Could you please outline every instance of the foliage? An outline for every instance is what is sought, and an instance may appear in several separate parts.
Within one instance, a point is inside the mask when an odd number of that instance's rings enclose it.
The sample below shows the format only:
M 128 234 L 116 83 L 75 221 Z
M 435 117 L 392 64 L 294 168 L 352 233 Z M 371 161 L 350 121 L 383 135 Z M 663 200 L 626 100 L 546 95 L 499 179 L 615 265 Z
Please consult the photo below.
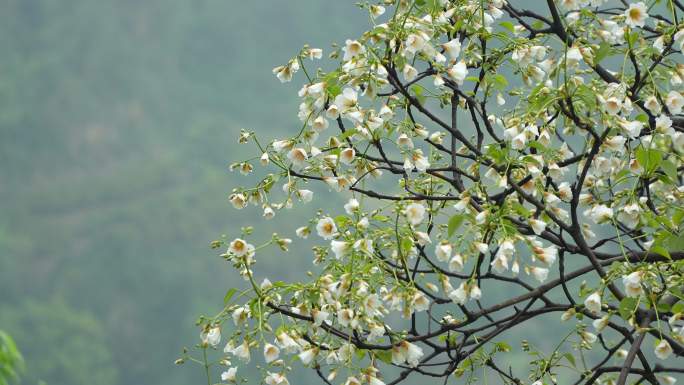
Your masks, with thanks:
M 98 384 L 111 385 L 116 384 L 118 375 L 113 363 L 114 358 L 109 350 L 102 324 L 90 314 L 76 310 L 59 301 L 44 302 L 28 301 L 17 307 L 3 306 L 0 316 L 0 322 L 10 330 L 22 348 L 26 361 L 26 372 L 21 383 L 38 384 L 42 381 L 49 384 L 62 382 L 66 379 L 75 385 L 91 384 L 95 372 Z M 39 341 L 39 345 L 35 345 L 33 341 Z
M 13 380 L 17 380 L 19 377 L 19 372 L 23 367 L 23 358 L 11 336 L 0 329 L 0 384 L 7 385 Z
M 310 367 L 325 384 L 397 384 L 414 375 L 476 383 L 493 376 L 505 384 L 581 383 L 674 382 L 684 350 L 684 292 L 682 155 L 684 151 L 682 48 L 684 31 L 678 21 L 684 9 L 678 2 L 609 4 L 602 0 L 547 0 L 542 10 L 524 8 L 529 2 L 494 0 L 388 0 L 377 4 L 361 3 L 372 23 L 370 29 L 336 47 L 328 56 L 340 63 L 329 71 L 310 64 L 324 55 L 321 49 L 305 45 L 296 56 L 272 71 L 282 83 L 303 74 L 298 116 L 302 127 L 285 138 L 267 142 L 254 132 L 244 129 L 237 142 L 256 146 L 256 155 L 230 166 L 248 176 L 259 165 L 269 170 L 255 185 L 235 188 L 230 197 L 233 207 L 260 206 L 266 220 L 289 213 L 289 209 L 324 195 L 316 212 L 295 231 L 300 238 L 318 237 L 313 248 L 314 269 L 302 280 L 257 281 L 254 268 L 271 247 L 286 252 L 294 241 L 276 233 L 263 239 L 260 226 L 244 227 L 239 235 L 216 241 L 214 245 L 245 280 L 245 286 L 228 290 L 220 313 L 199 319 L 201 342 L 179 360 L 200 362 L 211 384 L 213 366 L 222 366 L 222 382 L 243 380 L 238 362 L 250 362 L 254 350 L 263 354 L 262 378 L 267 385 L 286 385 L 293 366 Z M 568 326 L 569 332 L 553 336 L 552 348 L 544 351 L 524 340 L 508 342 L 503 337 L 551 314 Z M 503 365 L 514 350 L 530 357 L 524 368 Z M 329 193 L 315 194 L 312 185 L 328 187 Z M 340 209 L 333 195 L 349 199 Z

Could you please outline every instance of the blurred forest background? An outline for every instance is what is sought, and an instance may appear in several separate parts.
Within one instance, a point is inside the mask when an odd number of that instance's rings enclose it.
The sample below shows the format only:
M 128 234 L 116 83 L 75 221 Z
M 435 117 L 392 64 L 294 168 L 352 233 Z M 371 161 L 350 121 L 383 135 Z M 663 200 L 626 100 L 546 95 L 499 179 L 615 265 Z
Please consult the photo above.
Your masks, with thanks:
M 197 342 L 200 334 L 193 321 L 202 312 L 219 309 L 226 289 L 243 283 L 208 245 L 222 234 L 236 234 L 241 225 L 253 224 L 260 216 L 259 210 L 235 212 L 226 199 L 232 187 L 238 184 L 239 174 L 230 174 L 226 165 L 254 152 L 252 147 L 238 147 L 236 140 L 241 127 L 259 130 L 266 139 L 298 128 L 296 82 L 282 87 L 270 69 L 287 61 L 305 42 L 325 49 L 366 25 L 366 16 L 348 1 L 124 0 L 2 0 L 0 6 L 0 149 L 0 328 L 12 334 L 25 357 L 27 369 L 21 384 L 85 385 L 144 384 L 187 384 L 204 382 L 198 366 L 174 367 L 173 362 L 183 347 Z M 286 256 L 296 262 L 263 261 L 262 269 L 292 274 L 310 264 L 309 252 L 290 251 Z M 279 232 L 294 237 L 294 229 L 280 227 Z M 276 218 L 269 226 L 284 225 L 284 218 Z

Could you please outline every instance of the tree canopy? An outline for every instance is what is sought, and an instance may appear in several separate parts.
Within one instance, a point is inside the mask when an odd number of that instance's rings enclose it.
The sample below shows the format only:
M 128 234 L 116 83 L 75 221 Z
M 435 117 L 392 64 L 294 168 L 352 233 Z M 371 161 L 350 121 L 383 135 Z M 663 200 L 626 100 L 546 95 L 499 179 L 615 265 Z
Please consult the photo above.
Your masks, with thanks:
M 549 0 L 534 5 L 522 0 L 391 0 L 358 5 L 369 13 L 370 29 L 344 40 L 329 53 L 308 45 L 272 72 L 282 83 L 301 78 L 299 117 L 302 128 L 275 140 L 264 140 L 258 132 L 244 129 L 237 142 L 256 147 L 256 155 L 230 166 L 243 174 L 266 170 L 256 184 L 233 189 L 230 199 L 235 209 L 261 205 L 264 219 L 288 215 L 293 206 L 319 203 L 307 222 L 294 224 L 298 238 L 313 238 L 313 270 L 302 280 L 257 280 L 259 262 L 279 250 L 286 252 L 294 240 L 278 234 L 262 235 L 258 223 L 213 244 L 247 282 L 227 292 L 223 311 L 213 317 L 200 317 L 202 359 L 190 352 L 181 359 L 201 362 L 211 377 L 213 367 L 206 354 L 217 350 L 224 383 L 240 381 L 239 363 L 263 351 L 262 381 L 270 385 L 286 385 L 293 364 L 311 368 L 325 384 L 397 384 L 412 376 L 475 383 L 494 375 L 501 384 L 672 382 L 683 370 L 684 258 L 682 159 L 684 151 L 683 85 L 684 5 L 676 1 L 625 2 L 598 0 Z M 507 332 L 531 326 L 563 330 L 555 335 L 552 350 L 544 351 L 524 340 L 508 341 Z M 506 364 L 513 351 L 531 356 L 522 368 Z M 324 54 L 338 63 L 328 68 L 316 68 Z

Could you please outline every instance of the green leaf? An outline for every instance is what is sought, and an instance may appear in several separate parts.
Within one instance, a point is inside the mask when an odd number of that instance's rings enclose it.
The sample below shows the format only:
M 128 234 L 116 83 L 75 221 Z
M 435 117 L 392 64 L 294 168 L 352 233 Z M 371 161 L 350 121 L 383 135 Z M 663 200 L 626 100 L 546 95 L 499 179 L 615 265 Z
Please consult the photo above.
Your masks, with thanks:
M 507 352 L 511 351 L 511 346 L 505 342 L 500 342 L 496 343 L 496 350 L 500 352 Z
M 640 146 L 636 151 L 636 158 L 639 163 L 647 172 L 651 172 L 658 168 L 662 162 L 662 155 L 659 151 L 651 149 L 646 149 Z
M 665 173 L 668 177 L 674 181 L 676 181 L 678 176 L 677 168 L 675 164 L 672 162 L 668 160 L 664 160 L 661 165 L 662 168 Z
M 667 249 L 659 245 L 655 245 L 651 247 L 650 251 L 656 253 L 665 257 L 669 259 L 673 259 Z
M 597 50 L 595 50 L 594 57 L 594 62 L 595 64 L 599 64 L 602 60 L 606 58 L 610 52 L 610 45 L 603 41 Z
M 501 90 L 505 89 L 508 85 L 509 84 L 507 80 L 503 75 L 499 74 L 496 74 L 491 77 L 491 82 L 492 80 L 495 89 Z
M 348 128 L 343 134 L 339 136 L 339 140 L 344 141 L 342 140 L 346 140 L 349 137 L 357 133 L 358 132 L 357 129 L 353 128 Z
M 450 218 L 450 219 L 448 223 L 448 237 L 450 238 L 454 233 L 460 226 L 464 220 L 464 216 L 462 215 L 455 215 Z
M 379 359 L 383 362 L 387 364 L 391 364 L 392 354 L 391 356 L 391 351 L 387 350 L 375 350 L 374 353 L 375 357 Z
M 668 235 L 668 236 L 664 238 L 662 243 L 664 248 L 667 250 L 680 250 L 684 249 L 684 234 L 680 235 Z
M 563 354 L 563 357 L 574 367 L 576 367 L 576 363 L 574 355 L 568 352 L 568 353 Z
M 237 289 L 236 288 L 232 288 L 228 290 L 224 297 L 224 304 L 228 304 L 234 295 L 237 291 Z
M 636 308 L 638 302 L 637 298 L 630 297 L 626 297 L 621 300 L 619 307 L 619 312 L 621 317 L 626 320 L 630 319 Z
M 515 28 L 514 24 L 508 21 L 505 21 L 498 24 L 502 27 L 508 30 L 509 32 L 514 33 L 515 33 Z
M 679 302 L 674 305 L 673 305 L 671 309 L 673 313 L 683 313 L 684 311 L 684 303 L 680 302 Z

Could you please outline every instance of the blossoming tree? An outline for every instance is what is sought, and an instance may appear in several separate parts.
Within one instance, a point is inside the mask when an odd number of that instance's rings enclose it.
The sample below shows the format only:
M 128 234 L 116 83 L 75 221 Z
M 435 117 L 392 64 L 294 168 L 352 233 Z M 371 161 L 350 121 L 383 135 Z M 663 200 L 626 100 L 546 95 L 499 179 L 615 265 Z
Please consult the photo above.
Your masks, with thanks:
M 259 259 L 288 248 L 292 240 L 275 234 L 263 243 L 248 227 L 238 236 L 214 244 L 247 282 L 243 287 L 229 290 L 221 314 L 201 318 L 203 360 L 186 353 L 182 360 L 200 361 L 210 376 L 213 368 L 206 354 L 219 354 L 223 383 L 241 381 L 238 365 L 258 353 L 266 385 L 286 385 L 293 365 L 309 366 L 325 384 L 397 384 L 411 376 L 427 376 L 431 381 L 472 383 L 494 375 L 499 383 L 528 384 L 573 383 L 577 384 L 642 382 L 672 384 L 684 369 L 684 226 L 682 174 L 684 147 L 684 64 L 682 60 L 684 4 L 677 0 L 635 2 L 612 0 L 389 0 L 359 4 L 370 16 L 371 29 L 334 47 L 329 57 L 339 64 L 327 70 L 312 68 L 312 60 L 322 58 L 323 51 L 307 46 L 273 73 L 284 83 L 301 77 L 300 131 L 270 143 L 245 130 L 238 142 L 256 145 L 258 155 L 232 166 L 248 174 L 259 164 L 270 171 L 257 185 L 235 189 L 229 199 L 238 210 L 251 203 L 262 206 L 266 220 L 298 204 L 315 201 L 310 185 L 323 185 L 322 209 L 288 231 L 314 240 L 313 271 L 305 282 L 258 281 L 253 273 Z M 557 337 L 553 351 L 540 351 L 525 341 L 501 341 L 502 334 L 521 329 L 537 318 L 551 315 L 572 332 Z M 521 350 L 531 357 L 527 371 L 509 366 L 510 356 Z M 329 207 L 339 194 L 340 207 Z

